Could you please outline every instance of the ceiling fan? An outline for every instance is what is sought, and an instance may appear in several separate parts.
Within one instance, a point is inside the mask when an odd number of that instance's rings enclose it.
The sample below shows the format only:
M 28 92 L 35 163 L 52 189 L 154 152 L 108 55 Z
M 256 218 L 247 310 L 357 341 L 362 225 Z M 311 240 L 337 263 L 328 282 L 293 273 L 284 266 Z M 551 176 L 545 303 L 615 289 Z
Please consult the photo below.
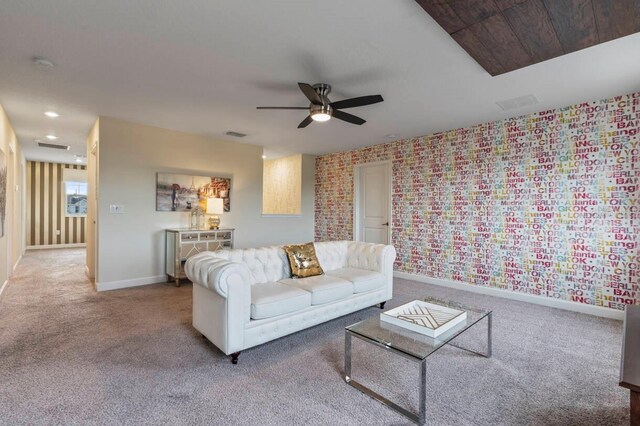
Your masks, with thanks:
M 296 110 L 308 110 L 309 114 L 298 126 L 298 128 L 305 128 L 313 121 L 324 122 L 329 120 L 333 117 L 353 124 L 360 125 L 364 124 L 366 120 L 351 114 L 341 111 L 343 109 L 364 106 L 384 101 L 381 95 L 372 95 L 359 97 L 333 102 L 328 99 L 328 95 L 331 90 L 331 85 L 322 83 L 313 85 L 305 83 L 298 83 L 298 86 L 311 103 L 308 107 L 257 107 L 257 109 Z

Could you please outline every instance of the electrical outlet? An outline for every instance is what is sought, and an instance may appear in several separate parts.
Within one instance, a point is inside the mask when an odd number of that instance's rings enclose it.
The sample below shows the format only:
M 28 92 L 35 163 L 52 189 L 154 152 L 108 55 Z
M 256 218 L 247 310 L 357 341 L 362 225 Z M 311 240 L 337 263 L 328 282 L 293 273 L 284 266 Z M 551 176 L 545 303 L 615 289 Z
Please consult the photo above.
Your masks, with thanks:
M 110 205 L 110 213 L 113 214 L 122 214 L 125 212 L 125 208 L 124 205 L 117 205 L 113 204 L 115 205 Z

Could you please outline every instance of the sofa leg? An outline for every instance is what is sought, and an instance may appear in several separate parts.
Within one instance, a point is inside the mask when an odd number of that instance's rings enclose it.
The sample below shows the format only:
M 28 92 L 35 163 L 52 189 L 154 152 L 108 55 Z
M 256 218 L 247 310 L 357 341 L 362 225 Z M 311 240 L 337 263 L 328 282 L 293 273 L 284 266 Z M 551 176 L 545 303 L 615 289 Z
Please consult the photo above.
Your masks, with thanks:
M 236 364 L 238 363 L 238 358 L 241 352 L 238 352 L 231 354 L 231 363 L 235 365 Z
M 384 307 L 386 303 L 387 302 L 382 302 L 379 304 L 379 308 L 382 309 L 384 309 Z

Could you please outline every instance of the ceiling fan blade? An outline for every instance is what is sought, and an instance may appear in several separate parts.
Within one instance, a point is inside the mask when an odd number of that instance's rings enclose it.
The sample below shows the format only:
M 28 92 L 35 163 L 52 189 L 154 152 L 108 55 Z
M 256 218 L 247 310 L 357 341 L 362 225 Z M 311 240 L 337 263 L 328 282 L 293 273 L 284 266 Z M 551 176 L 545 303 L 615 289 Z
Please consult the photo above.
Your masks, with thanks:
M 364 124 L 367 121 L 363 119 L 354 115 L 337 110 L 332 111 L 332 117 L 348 122 L 353 124 L 360 125 Z
M 342 109 L 369 105 L 377 103 L 384 101 L 381 95 L 371 95 L 353 98 L 330 103 L 333 109 Z
M 298 128 L 304 128 L 308 126 L 313 120 L 309 114 L 298 126 Z
M 307 110 L 310 108 L 308 107 L 256 107 L 256 109 L 260 109 L 279 110 Z
M 299 81 L 298 85 L 301 90 L 309 100 L 312 103 L 317 105 L 321 105 L 322 104 L 322 100 L 318 94 L 313 88 L 311 85 L 304 83 L 300 83 Z

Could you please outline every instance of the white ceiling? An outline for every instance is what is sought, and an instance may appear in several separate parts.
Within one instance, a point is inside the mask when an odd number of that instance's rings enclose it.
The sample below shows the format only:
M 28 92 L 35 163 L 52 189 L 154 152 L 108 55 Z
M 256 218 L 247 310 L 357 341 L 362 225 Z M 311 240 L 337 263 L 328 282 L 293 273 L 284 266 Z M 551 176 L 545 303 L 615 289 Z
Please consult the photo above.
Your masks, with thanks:
M 255 0 L 251 1 L 171 0 L 121 1 L 89 0 L 24 0 L 0 2 L 0 98 L 29 159 L 72 162 L 74 154 L 85 154 L 85 138 L 96 117 L 100 115 L 238 141 L 223 134 L 230 129 L 249 134 L 241 141 L 265 146 L 270 154 L 297 152 L 319 154 L 385 142 L 385 134 L 409 137 L 640 90 L 640 33 L 492 78 L 451 39 L 413 0 Z M 333 85 L 332 100 L 381 93 L 386 102 L 349 111 L 369 121 L 361 127 L 335 120 L 299 130 L 296 126 L 305 117 L 305 111 L 256 111 L 255 106 L 304 106 L 308 104 L 296 85 L 298 81 L 312 83 L 324 82 Z M 494 102 L 533 93 L 540 104 L 503 112 Z M 72 145 L 71 152 L 57 152 L 35 147 L 34 138 L 43 139 L 48 132 L 56 132 L 59 143 Z M 33 56 L 45 56 L 57 65 L 51 70 L 42 70 L 30 63 Z M 53 121 L 42 114 L 52 108 L 62 115 Z

